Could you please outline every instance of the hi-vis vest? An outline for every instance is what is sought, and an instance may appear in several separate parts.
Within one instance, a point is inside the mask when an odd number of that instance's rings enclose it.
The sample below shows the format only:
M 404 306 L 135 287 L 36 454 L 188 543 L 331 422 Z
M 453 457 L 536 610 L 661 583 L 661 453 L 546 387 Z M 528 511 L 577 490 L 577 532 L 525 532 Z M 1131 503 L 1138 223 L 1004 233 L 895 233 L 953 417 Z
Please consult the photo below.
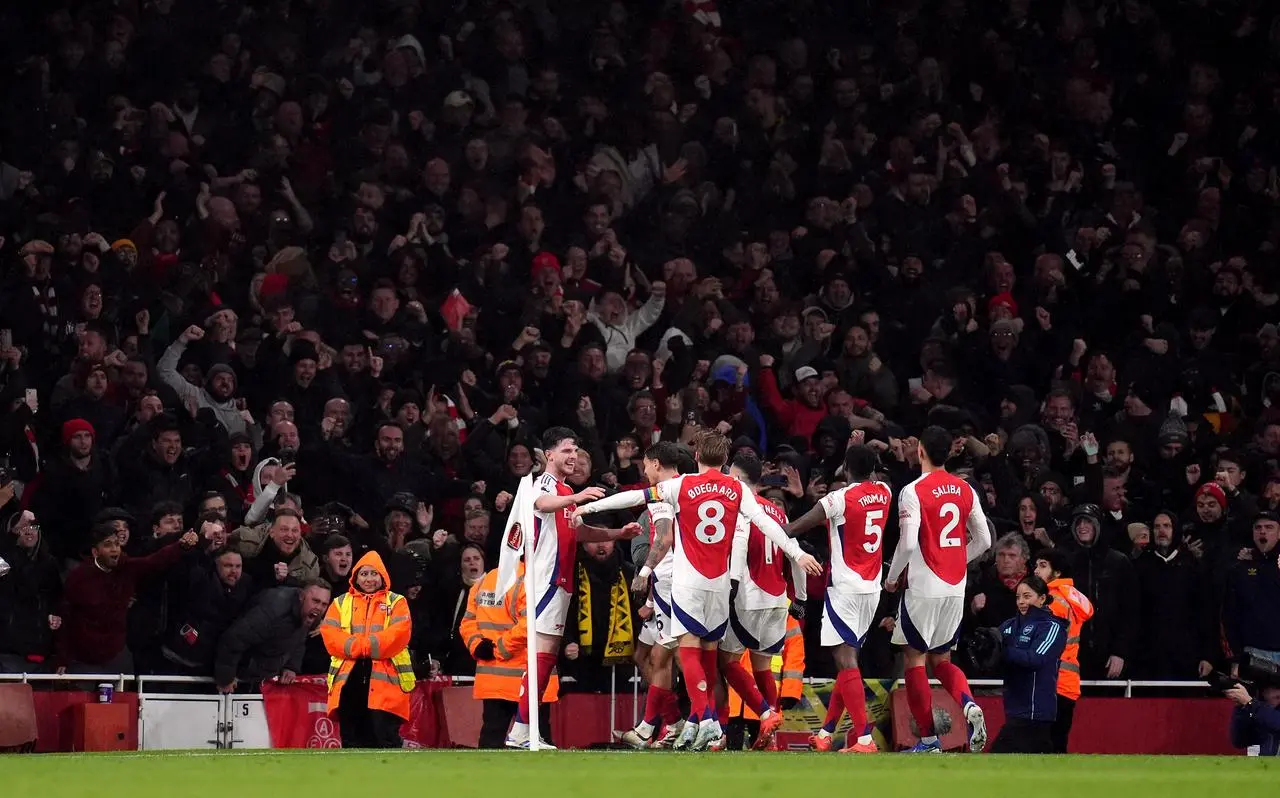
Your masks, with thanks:
M 1065 648 L 1060 660 L 1057 694 L 1072 700 L 1078 700 L 1081 694 L 1081 678 L 1079 660 L 1079 651 L 1082 627 L 1094 614 L 1093 604 L 1074 586 L 1072 579 L 1058 579 L 1049 584 L 1049 601 L 1046 606 L 1054 615 L 1068 621 L 1068 635 Z
M 794 698 L 799 700 L 802 696 L 804 687 L 803 681 L 806 664 L 804 653 L 803 631 L 798 621 L 793 616 L 788 616 L 783 651 L 771 658 L 771 671 L 779 685 L 778 699 Z M 728 696 L 731 717 L 741 717 L 747 720 L 758 720 L 757 715 L 751 708 L 744 706 L 742 699 L 729 687 Z M 749 652 L 744 652 L 741 662 L 748 671 L 753 671 Z
M 365 634 L 382 631 L 385 624 L 391 620 L 391 611 L 397 603 L 404 600 L 404 596 L 388 591 L 384 625 L 374 625 L 369 628 L 362 627 L 352 628 L 352 613 L 349 593 L 340 594 L 334 601 L 339 610 L 339 620 L 342 630 L 348 634 Z M 407 648 L 392 656 L 391 662 L 395 668 L 401 690 L 406 693 L 412 693 L 416 686 L 416 678 L 414 674 L 410 652 Z M 344 662 L 349 661 L 341 657 L 333 656 L 327 678 L 326 687 L 331 690 Z M 374 669 L 370 676 L 371 680 L 389 680 L 387 676 Z M 378 653 L 375 649 L 371 654 L 371 658 L 379 660 Z

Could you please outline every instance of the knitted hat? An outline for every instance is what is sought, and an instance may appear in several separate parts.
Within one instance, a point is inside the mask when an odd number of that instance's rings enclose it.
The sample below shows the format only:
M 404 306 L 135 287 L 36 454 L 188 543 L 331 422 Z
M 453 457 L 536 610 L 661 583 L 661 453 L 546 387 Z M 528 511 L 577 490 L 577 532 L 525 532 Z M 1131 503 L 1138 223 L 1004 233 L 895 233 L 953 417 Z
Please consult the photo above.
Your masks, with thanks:
M 1178 442 L 1184 446 L 1189 446 L 1191 442 L 1186 423 L 1175 414 L 1170 414 L 1159 427 L 1157 439 L 1161 446 Z
M 1227 509 L 1228 501 L 1226 494 L 1222 487 L 1215 482 L 1207 482 L 1199 487 L 1195 492 L 1196 500 L 1205 495 L 1212 497 L 1224 511 Z
M 62 425 L 61 436 L 64 446 L 69 444 L 72 438 L 77 434 L 83 432 L 87 432 L 92 436 L 96 438 L 96 431 L 89 421 L 82 418 L 74 418 L 67 421 Z
M 290 364 L 294 365 L 303 360 L 319 361 L 319 356 L 316 347 L 308 341 L 305 340 L 295 341 L 290 353 Z
M 992 296 L 988 302 L 988 314 L 997 307 L 1006 307 L 1015 318 L 1018 314 L 1018 306 L 1013 296 L 1010 292 L 1004 292 Z
M 206 386 L 211 385 L 214 378 L 220 374 L 230 374 L 238 386 L 238 378 L 233 368 L 225 363 L 217 363 L 210 367 L 205 377 L 205 382 Z
M 137 249 L 136 243 L 129 239 L 119 239 L 111 244 L 111 251 L 117 251 L 123 249 L 127 249 L 132 250 L 136 255 Z

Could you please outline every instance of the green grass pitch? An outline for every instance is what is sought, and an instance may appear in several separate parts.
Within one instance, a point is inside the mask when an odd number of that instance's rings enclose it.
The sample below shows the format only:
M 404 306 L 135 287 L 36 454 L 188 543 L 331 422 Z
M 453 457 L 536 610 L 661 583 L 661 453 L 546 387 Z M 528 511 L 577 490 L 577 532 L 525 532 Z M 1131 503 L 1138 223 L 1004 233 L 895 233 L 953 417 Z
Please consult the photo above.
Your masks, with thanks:
M 804 796 L 816 798 L 853 791 L 882 795 L 988 796 L 1009 792 L 1016 780 L 1034 793 L 1064 788 L 1076 795 L 1118 794 L 1127 798 L 1271 794 L 1280 776 L 1280 761 L 1257 758 L 1131 757 L 1050 757 L 884 754 L 872 756 L 793 753 L 676 754 L 652 752 L 486 752 L 452 751 L 334 752 L 181 752 L 0 757 L 0 781 L 5 795 L 47 798 L 206 798 L 279 798 L 341 794 L 400 795 L 425 792 L 433 795 L 528 798 L 595 798 L 610 791 L 676 787 L 685 795 L 770 796 Z

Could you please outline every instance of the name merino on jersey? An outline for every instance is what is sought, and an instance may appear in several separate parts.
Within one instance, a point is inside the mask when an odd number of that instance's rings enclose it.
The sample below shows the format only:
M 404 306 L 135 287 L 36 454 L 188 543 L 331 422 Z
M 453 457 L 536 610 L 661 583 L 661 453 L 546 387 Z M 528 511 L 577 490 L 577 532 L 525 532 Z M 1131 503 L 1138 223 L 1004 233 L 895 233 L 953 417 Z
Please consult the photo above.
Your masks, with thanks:
M 903 488 L 899 496 L 899 525 L 901 537 L 888 578 L 896 579 L 907 569 L 907 588 L 916 595 L 942 597 L 964 595 L 968 563 L 990 547 L 990 532 L 977 495 L 967 482 L 944 471 L 937 470 L 924 475 Z
M 792 568 L 792 581 L 798 596 L 803 596 L 806 576 L 801 568 L 786 558 L 775 543 L 766 536 L 759 526 L 748 521 L 745 516 L 740 514 L 735 534 L 745 534 L 747 538 L 747 547 L 744 573 L 734 573 L 734 578 L 739 579 L 738 607 L 746 611 L 779 608 L 786 608 L 790 603 L 787 591 L 786 569 Z M 788 522 L 785 512 L 770 501 L 756 496 L 759 507 L 779 526 L 784 527 Z
M 856 594 L 876 593 L 880 591 L 883 566 L 883 548 L 884 528 L 892 500 L 892 493 L 888 486 L 879 482 L 868 481 L 853 484 L 826 495 L 819 502 L 826 516 L 831 549 L 830 586 L 843 593 Z

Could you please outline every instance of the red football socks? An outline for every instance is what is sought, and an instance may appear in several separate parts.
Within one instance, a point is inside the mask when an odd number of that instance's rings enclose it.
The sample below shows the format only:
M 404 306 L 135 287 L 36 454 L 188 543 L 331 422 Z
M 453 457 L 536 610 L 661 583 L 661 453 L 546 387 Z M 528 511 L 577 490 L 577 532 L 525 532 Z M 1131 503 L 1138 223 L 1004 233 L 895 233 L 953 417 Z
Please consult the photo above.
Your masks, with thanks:
M 740 661 L 734 660 L 723 665 L 724 674 L 729 685 L 742 699 L 745 706 L 760 714 L 771 707 L 764 699 L 754 680 Z
M 935 666 L 935 674 L 943 687 L 956 701 L 963 708 L 967 702 L 972 701 L 970 687 L 966 677 L 961 669 L 948 660 Z
M 855 737 L 860 737 L 866 733 L 867 723 L 867 713 L 863 678 L 858 668 L 853 668 L 840 671 L 836 683 L 836 690 L 842 698 L 851 720 L 851 734 Z
M 690 701 L 690 720 L 697 721 L 708 715 L 710 704 L 708 697 L 710 685 L 707 674 L 704 668 L 702 652 L 700 648 L 680 646 L 678 654 Z
M 650 685 L 647 692 L 645 707 L 642 719 L 653 726 L 658 726 L 667 704 L 666 694 L 670 692 L 666 689 Z
M 676 693 L 671 690 L 665 690 L 665 698 L 661 709 L 663 722 L 668 726 L 677 722 L 681 719 L 679 703 L 679 699 Z
M 934 730 L 931 693 L 929 681 L 923 666 L 906 669 L 905 680 L 909 708 L 917 726 L 918 736 L 922 738 L 934 736 Z
M 536 656 L 538 685 L 536 694 L 540 701 L 545 692 L 558 659 L 556 654 L 539 652 Z M 521 699 L 517 707 L 516 722 L 527 724 L 530 716 L 530 702 L 531 694 L 529 688 L 528 672 L 526 670 L 521 683 Z
M 833 689 L 828 704 L 826 717 L 822 728 L 829 733 L 834 733 L 845 710 L 845 703 L 843 694 L 837 682 L 836 689 Z
M 777 708 L 779 705 L 778 686 L 771 670 L 757 670 L 753 672 L 756 685 L 764 699 L 771 708 Z

